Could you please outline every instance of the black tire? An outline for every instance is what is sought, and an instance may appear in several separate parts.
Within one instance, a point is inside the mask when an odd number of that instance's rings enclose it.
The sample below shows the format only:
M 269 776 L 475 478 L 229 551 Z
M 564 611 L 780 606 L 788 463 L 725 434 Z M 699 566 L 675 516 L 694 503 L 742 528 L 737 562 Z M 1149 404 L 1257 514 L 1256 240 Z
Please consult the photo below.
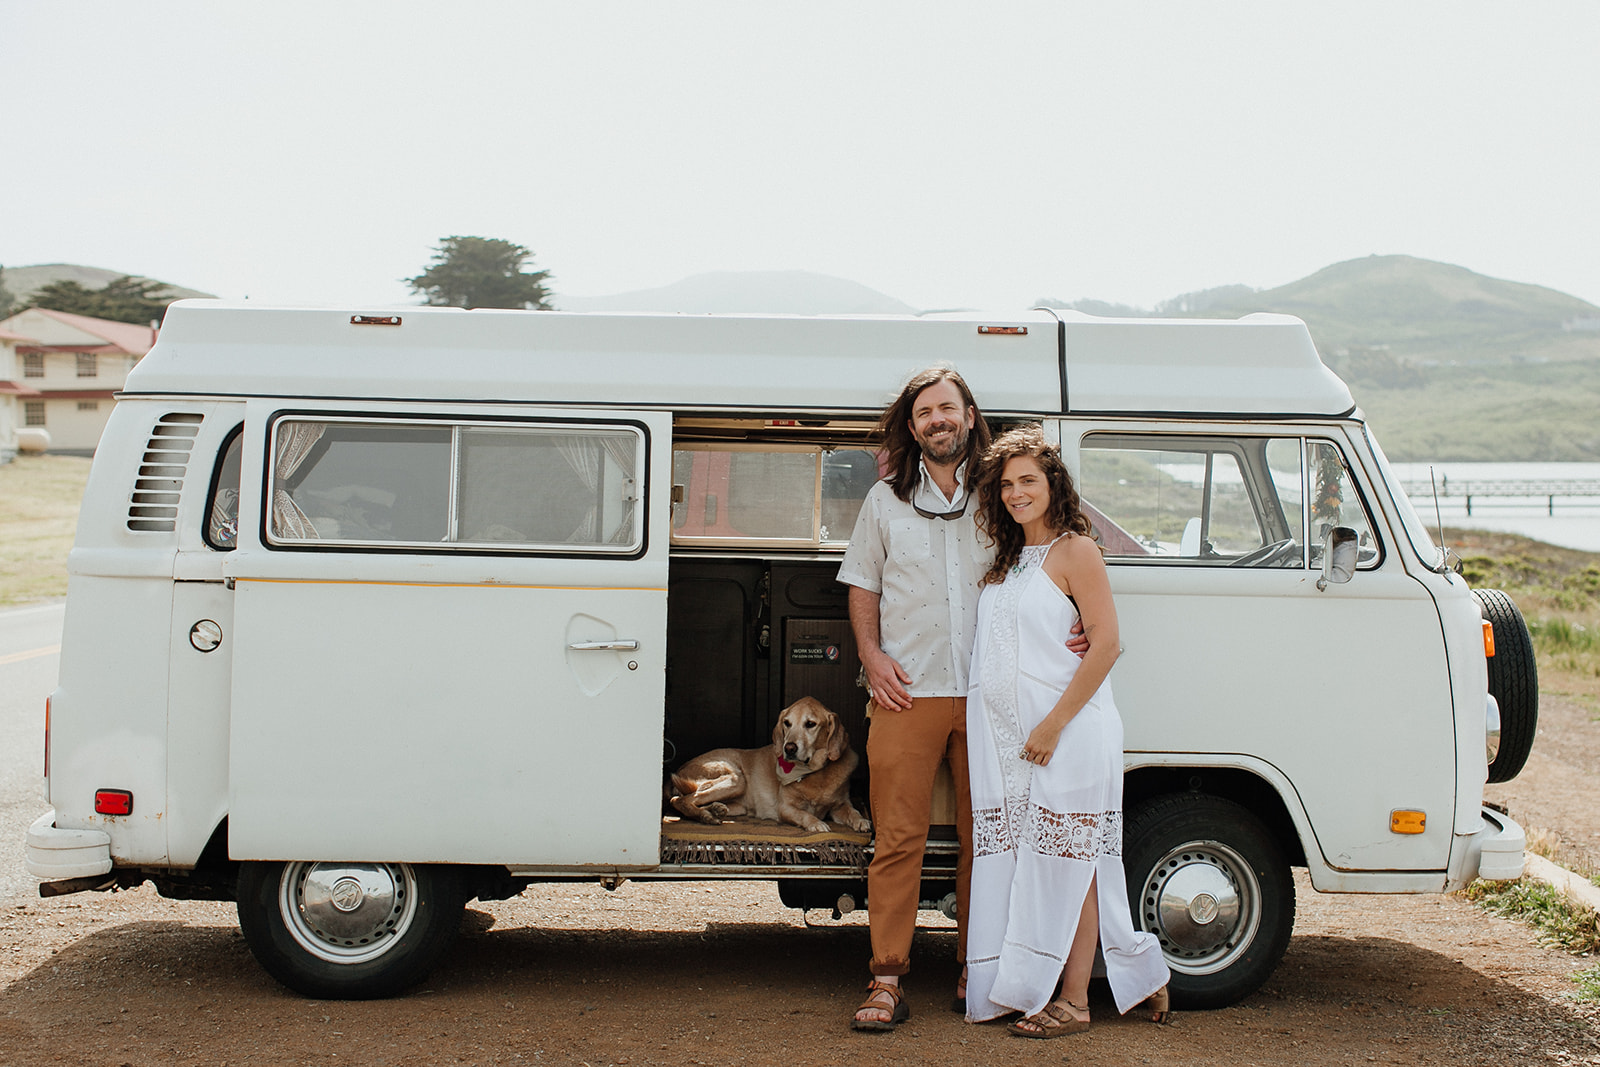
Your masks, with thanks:
M 1175 1008 L 1205 1009 L 1229 1006 L 1256 990 L 1268 979 L 1286 950 L 1293 928 L 1295 902 L 1293 881 L 1282 849 L 1262 822 L 1239 804 L 1200 793 L 1155 796 L 1130 811 L 1125 828 L 1125 862 L 1131 910 L 1136 928 L 1157 934 L 1172 972 L 1170 987 Z
M 447 949 L 460 924 L 465 901 L 460 877 L 452 868 L 391 863 L 244 862 L 239 875 L 237 906 L 241 931 L 254 956 L 269 974 L 298 993 L 320 999 L 367 999 L 391 996 L 423 978 Z
M 1514 779 L 1522 770 L 1531 751 L 1537 728 L 1538 710 L 1538 686 L 1536 660 L 1530 633 L 1522 614 L 1508 595 L 1498 590 L 1473 590 L 1483 618 L 1491 623 L 1496 654 L 1487 660 L 1489 691 L 1499 706 L 1501 729 L 1498 749 L 1488 766 L 1488 782 L 1505 782 Z

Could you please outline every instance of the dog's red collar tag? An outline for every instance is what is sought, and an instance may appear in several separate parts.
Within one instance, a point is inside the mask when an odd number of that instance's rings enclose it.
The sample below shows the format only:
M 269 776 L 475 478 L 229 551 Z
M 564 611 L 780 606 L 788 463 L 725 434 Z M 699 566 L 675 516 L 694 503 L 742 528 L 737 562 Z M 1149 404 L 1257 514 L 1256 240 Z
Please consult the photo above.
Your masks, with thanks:
M 781 756 L 777 756 L 777 763 L 781 773 L 786 775 L 792 773 L 796 763 L 787 760 Z

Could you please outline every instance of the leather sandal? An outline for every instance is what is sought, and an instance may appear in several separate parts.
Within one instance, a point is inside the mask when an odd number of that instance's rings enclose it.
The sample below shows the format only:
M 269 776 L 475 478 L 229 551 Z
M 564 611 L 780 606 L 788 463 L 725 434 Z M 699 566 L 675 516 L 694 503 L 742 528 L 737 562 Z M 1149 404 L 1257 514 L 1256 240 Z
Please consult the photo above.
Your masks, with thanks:
M 1150 1021 L 1160 1025 L 1171 1025 L 1174 1014 L 1170 1006 L 1170 995 L 1168 987 L 1164 986 L 1139 1005 L 1140 1009 L 1150 1011 Z
M 874 1019 L 865 1020 L 852 1016 L 850 1025 L 853 1030 L 875 1032 L 891 1031 L 909 1018 L 910 1009 L 903 997 L 903 991 L 899 984 L 888 984 L 875 979 L 869 984 L 867 996 L 856 1010 L 856 1015 L 865 1010 L 889 1011 L 890 1019 L 886 1021 Z M 889 999 L 888 1005 L 882 1002 L 881 995 L 887 995 Z
M 966 1015 L 967 1005 L 966 989 L 967 985 L 967 968 L 963 966 L 961 977 L 958 982 L 957 991 L 951 1001 L 951 1011 L 962 1015 Z
M 1086 1031 L 1091 1027 L 1091 1021 L 1087 1018 L 1078 1018 L 1053 1001 L 1038 1013 L 1008 1024 L 1007 1031 L 1015 1036 L 1033 1039 L 1052 1039 Z M 1067 1005 L 1076 1010 L 1087 1012 L 1089 1008 L 1064 1001 Z

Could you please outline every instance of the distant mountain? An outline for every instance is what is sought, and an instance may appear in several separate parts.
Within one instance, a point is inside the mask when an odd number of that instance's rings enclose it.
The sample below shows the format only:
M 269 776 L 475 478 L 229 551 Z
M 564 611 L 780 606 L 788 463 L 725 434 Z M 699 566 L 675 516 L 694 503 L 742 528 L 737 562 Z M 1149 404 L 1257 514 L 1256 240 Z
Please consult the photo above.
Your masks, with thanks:
M 30 295 L 42 287 L 61 281 L 73 281 L 89 289 L 99 289 L 128 273 L 100 268 L 70 264 L 46 264 L 19 267 L 5 266 L 0 277 L 18 307 L 26 305 Z M 208 297 L 213 295 L 167 283 L 167 291 L 181 298 Z
M 1461 267 L 1405 256 L 1373 256 L 1335 264 L 1299 281 L 1236 300 L 1225 311 L 1270 309 L 1289 312 L 1305 318 L 1325 352 L 1386 347 L 1397 358 L 1427 361 L 1492 362 L 1600 357 L 1600 307 L 1546 287 L 1486 277 Z
M 1486 277 L 1462 267 L 1406 256 L 1373 256 L 1336 263 L 1298 281 L 1264 291 L 1236 285 L 1185 293 L 1147 310 L 1089 300 L 1040 302 L 1099 315 L 1232 318 L 1258 311 L 1290 313 L 1305 319 L 1322 358 L 1346 380 L 1392 459 L 1403 460 L 1596 461 L 1600 451 L 1600 307 L 1546 287 Z
M 560 310 L 713 313 L 838 314 L 917 314 L 917 309 L 873 289 L 846 279 L 803 271 L 758 271 L 754 272 L 717 272 L 695 275 L 664 287 L 604 296 L 557 296 L 553 302 Z
M 1161 316 L 1234 317 L 1257 311 L 1287 312 L 1305 319 L 1323 357 L 1338 368 L 1340 360 L 1378 356 L 1404 364 L 1536 362 L 1600 358 L 1600 307 L 1550 288 L 1488 277 L 1458 266 L 1407 256 L 1371 256 L 1334 264 L 1307 277 L 1276 288 L 1258 291 L 1235 285 L 1185 294 L 1145 311 L 1086 301 L 1051 304 L 1105 315 L 1098 308 L 1117 307 L 1119 312 Z

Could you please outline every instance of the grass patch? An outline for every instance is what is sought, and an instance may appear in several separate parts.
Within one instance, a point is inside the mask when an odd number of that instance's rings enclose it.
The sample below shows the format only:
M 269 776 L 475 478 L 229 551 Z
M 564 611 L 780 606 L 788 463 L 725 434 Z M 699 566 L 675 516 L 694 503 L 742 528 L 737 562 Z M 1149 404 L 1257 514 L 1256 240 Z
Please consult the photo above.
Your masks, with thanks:
M 1595 965 L 1579 971 L 1570 976 L 1579 989 L 1574 995 L 1575 999 L 1591 1003 L 1600 1003 L 1600 965 Z
M 1600 919 L 1595 912 L 1574 903 L 1562 891 L 1542 882 L 1524 878 L 1515 881 L 1497 882 L 1477 880 L 1462 891 L 1462 895 L 1492 913 L 1525 922 L 1537 929 L 1541 943 L 1580 955 L 1588 955 L 1600 951 Z M 1600 1003 L 1600 963 L 1575 972 L 1570 977 L 1577 988 L 1569 994 L 1575 1000 L 1590 1003 Z
M 1466 898 L 1495 914 L 1525 922 L 1537 930 L 1543 943 L 1579 954 L 1600 952 L 1600 923 L 1595 912 L 1574 905 L 1563 892 L 1542 882 L 1525 878 L 1508 882 L 1475 881 L 1462 892 Z
M 84 457 L 19 455 L 9 464 L 0 465 L 0 607 L 66 595 L 67 556 L 73 541 L 79 507 L 91 462 Z
M 1542 682 L 1557 682 L 1591 696 L 1600 691 L 1594 680 L 1600 679 L 1600 554 L 1560 548 L 1510 534 L 1463 530 L 1446 530 L 1446 539 L 1462 560 L 1462 575 L 1476 588 L 1499 588 L 1510 595 L 1528 620 Z

